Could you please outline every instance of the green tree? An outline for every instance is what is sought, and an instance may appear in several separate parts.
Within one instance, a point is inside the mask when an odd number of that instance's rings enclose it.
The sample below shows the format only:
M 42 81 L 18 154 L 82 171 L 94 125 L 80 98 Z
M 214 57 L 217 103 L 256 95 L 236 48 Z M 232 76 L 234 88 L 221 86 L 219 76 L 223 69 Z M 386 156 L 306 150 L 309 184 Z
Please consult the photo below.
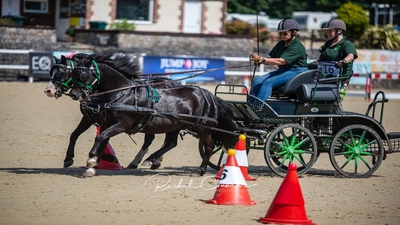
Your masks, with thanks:
M 360 39 L 355 42 L 356 48 L 377 49 L 400 50 L 400 32 L 394 29 L 393 25 L 388 24 L 381 28 L 374 26 L 369 27 L 360 38 Z
M 313 11 L 332 12 L 339 8 L 342 5 L 348 2 L 348 0 L 338 0 L 334 1 L 330 0 L 304 0 L 300 1 L 296 0 L 228 0 L 227 12 L 230 13 L 255 14 L 259 12 L 264 12 L 272 18 L 290 18 L 293 11 Z M 351 2 L 360 6 L 364 9 L 367 10 L 372 2 L 380 2 L 378 3 L 386 2 L 389 4 L 393 3 L 399 0 L 352 0 Z
M 358 5 L 351 3 L 344 3 L 340 8 L 336 10 L 337 15 L 338 13 L 338 18 L 342 20 L 346 23 L 346 29 L 347 27 L 346 35 L 349 39 L 354 40 L 355 40 L 360 37 L 369 26 L 369 19 L 364 9 Z
M 250 35 L 255 33 L 253 25 L 249 24 L 249 23 L 237 20 L 234 20 L 234 21 L 226 23 L 226 33 L 229 34 Z

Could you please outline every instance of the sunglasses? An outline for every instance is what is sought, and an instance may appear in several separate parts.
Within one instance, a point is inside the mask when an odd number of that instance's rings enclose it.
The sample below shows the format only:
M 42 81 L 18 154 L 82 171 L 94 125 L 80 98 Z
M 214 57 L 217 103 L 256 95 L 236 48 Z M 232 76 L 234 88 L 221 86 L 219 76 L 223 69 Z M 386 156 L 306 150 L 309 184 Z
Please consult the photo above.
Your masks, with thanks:
M 285 36 L 289 34 L 291 32 L 279 32 L 280 37 L 281 36 L 284 35 Z

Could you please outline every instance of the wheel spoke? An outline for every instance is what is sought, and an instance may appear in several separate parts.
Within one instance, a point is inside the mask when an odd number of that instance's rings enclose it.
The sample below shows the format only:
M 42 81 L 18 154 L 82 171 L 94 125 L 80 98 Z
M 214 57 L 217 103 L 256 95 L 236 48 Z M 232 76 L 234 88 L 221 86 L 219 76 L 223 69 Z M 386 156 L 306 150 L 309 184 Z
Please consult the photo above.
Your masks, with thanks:
M 365 166 L 367 166 L 368 169 L 371 169 L 372 168 L 369 164 L 364 158 L 365 157 L 359 156 L 358 158 L 363 162 Z
M 310 137 L 306 137 L 308 138 L 305 138 L 301 141 L 295 145 L 293 146 L 294 142 L 292 145 L 292 146 L 297 149 L 298 148 L 305 143 L 310 141 Z
M 291 137 L 291 142 L 290 146 L 294 146 L 296 139 L 298 129 L 293 129 L 293 133 Z
M 351 155 L 350 156 L 345 162 L 342 166 L 341 169 L 343 169 L 354 157 L 355 156 Z
M 296 160 L 302 164 L 302 166 L 306 166 L 306 164 L 303 159 L 299 158 L 302 156 L 300 156 L 296 154 L 292 156 L 296 159 L 298 159 Z
M 284 132 L 283 130 L 279 133 L 282 135 L 282 139 L 286 146 L 289 146 L 289 143 L 288 138 Z

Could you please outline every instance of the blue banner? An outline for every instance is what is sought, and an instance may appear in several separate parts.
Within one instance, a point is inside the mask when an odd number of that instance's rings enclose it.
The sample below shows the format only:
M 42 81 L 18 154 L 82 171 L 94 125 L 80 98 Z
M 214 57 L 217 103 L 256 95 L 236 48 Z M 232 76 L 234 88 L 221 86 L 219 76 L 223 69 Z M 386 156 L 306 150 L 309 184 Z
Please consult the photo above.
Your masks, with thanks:
M 205 58 L 183 57 L 156 56 L 155 56 L 143 56 L 143 74 L 160 74 L 164 73 L 172 79 L 179 79 L 194 75 L 201 73 L 200 75 L 189 78 L 183 81 L 190 82 L 212 82 L 219 81 L 217 82 L 225 81 L 225 60 L 216 58 Z M 186 71 L 191 71 L 194 70 L 202 70 L 206 73 L 197 72 L 189 73 L 183 73 Z M 216 68 L 221 68 L 223 69 L 208 72 L 204 70 L 212 69 Z M 173 73 L 178 73 L 183 72 L 182 74 L 170 74 Z

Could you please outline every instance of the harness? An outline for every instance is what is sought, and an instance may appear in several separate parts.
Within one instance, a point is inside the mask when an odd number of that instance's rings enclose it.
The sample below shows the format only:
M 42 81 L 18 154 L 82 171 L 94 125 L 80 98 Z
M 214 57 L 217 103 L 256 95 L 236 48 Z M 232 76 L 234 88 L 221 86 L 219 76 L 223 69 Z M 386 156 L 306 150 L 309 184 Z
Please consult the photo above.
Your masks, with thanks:
M 198 87 L 199 89 L 204 101 L 204 106 L 202 111 L 202 115 L 194 115 L 171 112 L 158 112 L 155 108 L 156 104 L 160 101 L 161 97 L 159 93 L 155 87 L 163 84 L 175 82 L 178 80 L 159 81 L 149 83 L 149 78 L 144 82 L 137 82 L 137 80 L 130 80 L 130 82 L 127 86 L 101 92 L 89 93 L 96 89 L 95 84 L 100 84 L 100 71 L 97 63 L 93 60 L 91 60 L 93 66 L 87 67 L 77 67 L 74 69 L 85 69 L 79 73 L 79 81 L 75 81 L 75 84 L 82 88 L 82 90 L 86 95 L 85 99 L 81 101 L 81 107 L 89 119 L 93 122 L 96 115 L 99 115 L 106 124 L 112 124 L 107 119 L 109 111 L 116 111 L 130 113 L 134 113 L 143 115 L 138 123 L 133 125 L 129 132 L 130 134 L 134 134 L 140 131 L 156 116 L 168 119 L 174 123 L 179 123 L 188 124 L 193 127 L 204 126 L 203 124 L 210 123 L 216 126 L 218 123 L 217 119 L 219 115 L 217 108 L 218 108 L 217 99 L 210 92 Z M 106 103 L 100 102 L 98 96 L 108 94 L 115 92 L 119 92 L 112 100 Z M 128 94 L 132 94 L 133 104 L 117 103 L 120 99 Z M 139 101 L 139 97 L 144 96 L 139 93 L 145 93 L 145 106 L 138 106 Z M 214 108 L 212 119 L 209 116 L 212 105 Z M 185 120 L 181 118 L 193 118 L 194 122 Z M 175 83 L 170 87 L 164 87 L 167 88 L 176 88 Z M 197 76 L 200 74 L 194 74 L 189 77 Z M 89 80 L 90 75 L 92 78 Z M 187 77 L 182 79 L 187 79 Z M 209 69 L 213 70 L 217 69 Z
M 131 91 L 131 89 L 125 90 L 119 94 L 116 98 L 109 102 L 105 103 L 99 102 L 99 98 L 90 98 L 84 101 L 81 101 L 81 106 L 85 113 L 88 118 L 95 124 L 93 118 L 94 114 L 99 114 L 103 120 L 108 124 L 107 117 L 107 112 L 111 110 L 112 111 L 122 111 L 127 112 L 129 111 L 138 113 L 144 115 L 139 123 L 132 127 L 130 133 L 134 134 L 138 132 L 146 126 L 146 124 L 155 116 L 154 109 L 155 104 L 160 100 L 160 96 L 156 90 L 150 86 L 145 87 L 146 96 L 146 100 L 147 104 L 146 107 L 141 107 L 137 105 L 138 101 L 138 89 L 137 87 L 133 89 L 135 102 L 130 110 L 125 110 L 128 105 L 121 103 L 115 103 L 120 99 Z M 93 114 L 87 113 L 89 109 Z

